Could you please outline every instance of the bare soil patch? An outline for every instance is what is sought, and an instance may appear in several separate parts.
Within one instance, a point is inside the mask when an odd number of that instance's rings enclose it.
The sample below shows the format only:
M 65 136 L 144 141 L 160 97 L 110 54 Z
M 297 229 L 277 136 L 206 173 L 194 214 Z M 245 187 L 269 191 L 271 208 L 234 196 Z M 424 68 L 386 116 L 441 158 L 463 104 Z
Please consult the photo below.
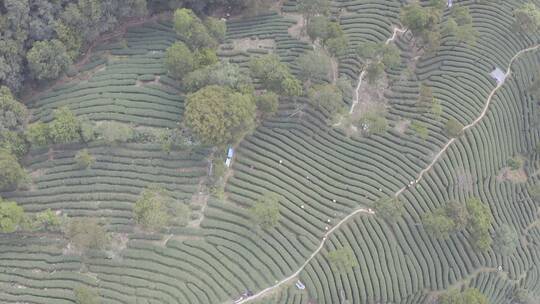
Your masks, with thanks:
M 401 134 L 404 134 L 408 128 L 411 123 L 411 121 L 409 120 L 402 120 L 398 122 L 397 123 L 394 128 L 395 130 Z
M 250 49 L 265 49 L 270 51 L 274 50 L 276 46 L 276 42 L 272 39 L 260 39 L 256 37 L 254 39 L 250 38 L 238 39 L 232 41 L 233 49 L 235 51 L 246 51 Z
M 528 178 L 527 174 L 524 169 L 523 167 L 516 170 L 512 170 L 510 167 L 506 167 L 502 169 L 497 177 L 497 181 L 501 182 L 504 181 L 510 181 L 514 183 L 526 183 Z

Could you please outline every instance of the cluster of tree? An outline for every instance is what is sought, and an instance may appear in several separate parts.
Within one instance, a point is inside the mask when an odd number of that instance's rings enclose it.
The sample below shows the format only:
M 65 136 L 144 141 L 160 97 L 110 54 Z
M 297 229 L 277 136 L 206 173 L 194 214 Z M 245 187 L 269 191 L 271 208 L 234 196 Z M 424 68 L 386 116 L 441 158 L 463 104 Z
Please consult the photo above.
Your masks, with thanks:
M 55 1 L 39 0 L 33 1 L 5 0 L 0 3 L 0 35 L 2 39 L 0 43 L 0 84 L 10 87 L 14 92 L 18 92 L 24 81 L 29 79 L 42 80 L 54 79 L 67 69 L 74 59 L 78 56 L 85 45 L 102 33 L 113 29 L 121 18 L 146 15 L 146 0 L 67 0 Z
M 344 274 L 352 271 L 353 268 L 358 266 L 358 262 L 356 257 L 353 251 L 350 247 L 342 247 L 337 249 L 333 250 L 328 253 L 328 259 L 331 265 L 337 268 L 340 273 Z
M 75 296 L 75 302 L 78 304 L 100 304 L 101 302 L 98 294 L 96 290 L 92 288 L 87 287 L 83 285 L 81 285 L 76 287 L 73 291 Z
M 278 224 L 281 217 L 279 206 L 280 197 L 278 194 L 271 192 L 264 192 L 261 196 L 254 204 L 249 211 L 253 221 L 259 227 L 266 230 L 270 229 L 274 227 Z
M 226 11 L 235 14 L 240 13 L 244 16 L 255 16 L 269 8 L 273 2 L 266 0 L 149 0 L 148 5 L 150 11 L 162 11 L 173 10 L 179 8 L 189 8 L 198 14 L 210 15 L 215 11 Z
M 446 0 L 430 0 L 425 7 L 416 2 L 404 6 L 400 15 L 400 19 L 403 25 L 415 35 L 415 37 L 419 38 L 425 50 L 429 53 L 434 52 L 440 45 L 442 35 L 453 37 L 456 44 L 465 43 L 472 46 L 476 41 L 478 33 L 472 26 L 472 19 L 468 7 L 456 4 L 452 6 L 450 15 L 443 25 L 443 11 L 446 5 Z
M 188 206 L 183 203 L 176 201 L 166 189 L 154 186 L 150 186 L 143 191 L 136 202 L 133 209 L 135 221 L 145 229 L 152 231 L 158 231 L 168 225 L 186 225 L 190 215 L 190 210 Z
M 377 43 L 368 41 L 359 44 L 356 48 L 356 54 L 366 62 L 368 68 L 366 68 L 368 83 L 373 84 L 383 76 L 386 68 L 394 68 L 400 64 L 401 60 L 399 48 L 394 44 Z
M 262 56 L 253 58 L 252 58 L 249 63 L 250 72 L 252 77 L 257 79 L 261 82 L 263 89 L 270 91 L 283 96 L 301 96 L 303 91 L 300 81 L 294 77 L 286 64 L 282 63 L 278 55 L 272 54 Z
M 465 204 L 457 202 L 451 202 L 425 215 L 422 220 L 423 225 L 427 233 L 438 239 L 448 239 L 451 234 L 467 229 L 471 232 L 474 245 L 479 249 L 483 251 L 487 250 L 492 245 L 492 238 L 489 232 L 492 221 L 492 217 L 491 212 L 488 206 L 475 197 L 470 197 Z
M 466 288 L 465 290 L 461 291 L 457 289 L 452 290 L 445 293 L 438 298 L 438 304 L 488 304 L 488 300 L 486 296 L 479 291 L 478 289 L 474 288 Z

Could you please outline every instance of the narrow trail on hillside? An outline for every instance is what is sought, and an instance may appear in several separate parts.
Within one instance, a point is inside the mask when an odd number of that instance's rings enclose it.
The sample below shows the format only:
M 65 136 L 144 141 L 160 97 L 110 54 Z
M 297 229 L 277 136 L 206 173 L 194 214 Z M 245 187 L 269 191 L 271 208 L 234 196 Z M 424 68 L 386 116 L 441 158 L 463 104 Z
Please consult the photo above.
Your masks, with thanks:
M 366 68 L 369 64 L 369 62 L 366 62 L 366 63 L 359 74 L 357 87 L 356 87 L 354 96 L 349 113 L 349 114 L 353 114 L 354 109 L 359 102 L 359 93 L 361 86 L 362 82 L 366 72 Z M 385 41 L 385 45 L 387 45 L 397 38 L 397 35 L 406 32 L 406 29 L 398 28 L 400 27 L 395 27 L 393 31 L 392 36 Z
M 323 248 L 329 236 L 351 218 L 360 213 L 375 214 L 375 212 L 370 209 L 360 208 L 355 210 L 341 220 L 331 229 L 325 233 L 320 244 L 304 263 L 301 265 L 297 271 L 273 285 L 255 294 L 236 303 L 239 304 L 246 303 L 262 297 L 297 277 L 300 273 L 313 259 Z M 504 84 L 511 71 L 512 64 L 523 54 L 534 50 L 540 49 L 540 44 L 524 49 L 516 53 L 511 59 L 508 65 L 505 75 L 505 80 L 498 84 L 490 93 L 487 98 L 483 109 L 479 116 L 474 121 L 463 128 L 463 132 L 473 127 L 483 119 L 486 115 L 494 95 Z M 415 183 L 418 183 L 423 177 L 435 164 L 446 151 L 451 144 L 457 139 L 455 138 L 450 139 L 436 155 L 428 166 L 420 172 L 415 181 L 409 185 L 402 188 L 395 193 L 396 197 L 403 193 L 407 188 Z M 386 45 L 396 38 L 398 33 L 402 33 L 406 31 L 405 29 L 395 28 L 392 37 L 387 40 Z M 364 72 L 363 70 L 359 76 L 359 83 L 356 92 L 357 96 Z

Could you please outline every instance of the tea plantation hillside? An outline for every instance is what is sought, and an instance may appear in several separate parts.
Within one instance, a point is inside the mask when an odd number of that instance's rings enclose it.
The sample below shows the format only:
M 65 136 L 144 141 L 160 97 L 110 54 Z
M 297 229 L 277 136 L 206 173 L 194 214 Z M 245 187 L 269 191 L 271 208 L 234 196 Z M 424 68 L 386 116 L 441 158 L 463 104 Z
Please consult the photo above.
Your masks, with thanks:
M 471 44 L 441 30 L 440 43 L 431 49 L 421 43 L 417 33 L 402 25 L 405 0 L 332 0 L 329 7 L 330 19 L 340 25 L 349 44 L 332 61 L 335 76 L 321 83 L 343 80 L 353 88 L 340 100 L 347 109 L 334 118 L 306 97 L 281 97 L 275 115 L 262 118 L 259 125 L 235 144 L 231 167 L 223 167 L 227 145 L 203 145 L 186 133 L 178 134 L 170 145 L 171 130 L 181 127 L 189 94 L 179 82 L 168 75 L 164 60 L 167 50 L 177 39 L 173 22 L 165 18 L 129 28 L 123 36 L 98 45 L 87 64 L 55 85 L 25 100 L 33 123 L 52 123 L 59 110 L 67 107 L 84 123 L 118 130 L 130 126 L 130 140 L 109 140 L 97 137 L 82 143 L 48 144 L 33 148 L 20 160 L 29 176 L 26 187 L 0 193 L 4 200 L 16 202 L 30 216 L 51 210 L 65 219 L 96 220 L 110 236 L 110 245 L 82 252 L 73 247 L 77 231 L 17 232 L 0 234 L 0 303 L 180 303 L 184 304 L 277 303 L 287 304 L 358 303 L 440 304 L 452 292 L 476 290 L 491 304 L 540 303 L 540 162 L 539 96 L 531 91 L 540 76 L 540 31 L 521 32 L 516 29 L 514 12 L 527 1 L 465 0 L 449 2 L 470 12 L 470 30 L 478 32 Z M 280 1 L 278 11 L 259 12 L 256 16 L 228 18 L 226 34 L 217 52 L 219 58 L 238 65 L 242 73 L 249 74 L 253 58 L 275 53 L 299 79 L 304 71 L 297 60 L 324 42 L 310 40 L 302 29 L 305 21 L 300 11 L 302 0 Z M 170 218 L 165 228 L 146 230 L 135 211 L 147 190 L 157 187 L 180 205 L 183 218 Z M 371 68 L 379 53 L 369 58 L 358 55 L 367 45 L 379 47 L 381 58 L 386 46 L 397 48 L 398 62 L 384 66 L 381 76 L 371 81 Z M 279 217 L 276 224 L 263 227 L 254 222 L 255 211 L 269 194 L 275 195 Z M 81 302 L 79 288 L 95 292 L 98 302 Z M 444 5 L 440 17 L 442 29 L 455 12 Z M 489 74 L 498 67 L 506 79 L 498 81 Z M 442 231 L 448 217 L 457 218 L 449 232 Z M 81 166 L 81 150 L 91 156 L 86 166 Z M 261 90 L 265 81 L 255 78 L 254 88 Z M 428 108 L 418 98 L 430 94 Z M 215 176 L 221 167 L 225 171 L 218 184 Z M 383 125 L 378 131 L 372 128 L 377 121 Z M 435 1 L 419 1 L 426 8 Z

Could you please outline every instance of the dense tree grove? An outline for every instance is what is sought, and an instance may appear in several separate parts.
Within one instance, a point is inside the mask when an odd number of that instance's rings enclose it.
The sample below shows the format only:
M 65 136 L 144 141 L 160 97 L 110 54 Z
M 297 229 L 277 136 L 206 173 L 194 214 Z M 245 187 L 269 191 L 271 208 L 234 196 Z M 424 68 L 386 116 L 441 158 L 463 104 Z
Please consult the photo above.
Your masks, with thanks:
M 86 45 L 100 34 L 114 28 L 122 18 L 134 16 L 141 16 L 147 13 L 147 4 L 145 0 L 67 0 L 53 1 L 37 0 L 33 1 L 5 0 L 0 3 L 0 64 L 0 84 L 8 86 L 15 92 L 19 92 L 26 77 L 25 70 L 33 72 L 29 76 L 39 80 L 56 78 L 68 67 Z

